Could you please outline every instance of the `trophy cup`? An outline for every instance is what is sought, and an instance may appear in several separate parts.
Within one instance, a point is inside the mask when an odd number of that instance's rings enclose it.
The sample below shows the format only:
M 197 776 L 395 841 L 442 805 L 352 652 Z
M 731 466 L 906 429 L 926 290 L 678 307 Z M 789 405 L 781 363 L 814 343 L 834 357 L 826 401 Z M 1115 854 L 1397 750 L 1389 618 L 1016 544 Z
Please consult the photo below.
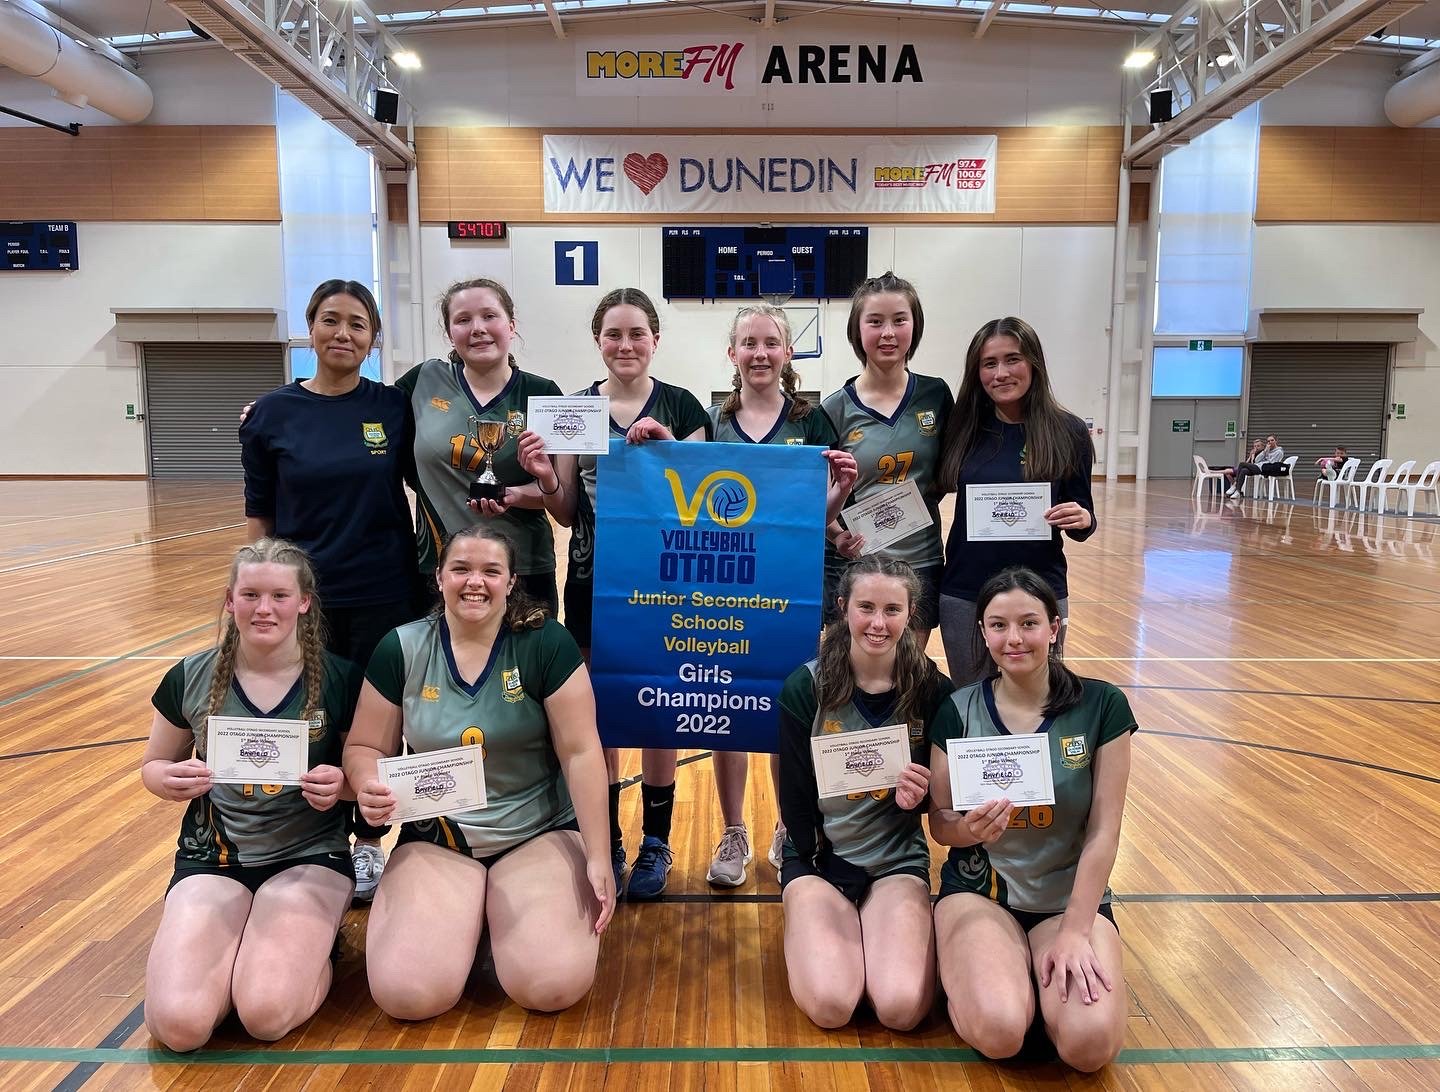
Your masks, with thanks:
M 479 419 L 472 416 L 468 418 L 471 442 L 475 444 L 484 455 L 485 466 L 481 474 L 469 486 L 469 496 L 472 501 L 489 500 L 498 502 L 503 500 L 506 487 L 495 477 L 492 467 L 494 453 L 504 444 L 506 425 L 504 421 Z

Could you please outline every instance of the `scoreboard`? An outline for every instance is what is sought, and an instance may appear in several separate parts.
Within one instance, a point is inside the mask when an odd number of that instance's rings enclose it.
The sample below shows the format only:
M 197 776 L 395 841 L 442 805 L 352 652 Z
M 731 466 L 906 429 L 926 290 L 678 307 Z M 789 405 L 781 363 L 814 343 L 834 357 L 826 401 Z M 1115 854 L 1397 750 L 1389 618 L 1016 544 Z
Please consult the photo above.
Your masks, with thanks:
M 771 294 L 808 299 L 847 298 L 866 277 L 868 261 L 868 227 L 750 227 L 704 226 L 663 228 L 662 292 L 666 299 L 747 300 Z
M 75 270 L 79 268 L 76 240 L 76 221 L 0 221 L 0 270 Z

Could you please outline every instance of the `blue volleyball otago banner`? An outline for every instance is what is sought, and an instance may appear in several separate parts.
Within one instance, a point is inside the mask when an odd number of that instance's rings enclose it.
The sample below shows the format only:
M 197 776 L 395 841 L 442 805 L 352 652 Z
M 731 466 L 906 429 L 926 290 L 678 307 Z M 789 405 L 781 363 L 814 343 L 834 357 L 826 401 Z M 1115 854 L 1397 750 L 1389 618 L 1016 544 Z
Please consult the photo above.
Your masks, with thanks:
M 616 438 L 598 464 L 594 612 L 591 665 L 601 738 L 607 746 L 775 751 L 779 692 L 786 675 L 814 654 L 819 630 L 827 465 L 818 446 L 661 442 L 630 446 Z

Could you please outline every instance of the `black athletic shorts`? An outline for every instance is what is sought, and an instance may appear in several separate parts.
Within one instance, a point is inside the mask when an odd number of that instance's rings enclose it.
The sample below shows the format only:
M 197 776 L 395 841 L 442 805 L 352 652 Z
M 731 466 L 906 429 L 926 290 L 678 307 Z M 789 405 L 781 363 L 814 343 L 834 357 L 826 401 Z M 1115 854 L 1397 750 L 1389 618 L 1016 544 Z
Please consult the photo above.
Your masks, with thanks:
M 420 842 L 434 844 L 470 856 L 488 870 L 506 856 L 530 842 L 533 838 L 492 855 L 475 858 L 463 844 L 452 846 L 441 829 L 438 821 L 427 821 L 423 823 L 403 823 L 397 846 L 410 842 Z M 579 831 L 578 819 L 573 817 L 539 833 L 535 837 L 554 831 Z M 452 831 L 452 836 L 458 837 L 458 832 Z
M 355 878 L 351 855 L 348 851 L 316 854 L 260 865 L 221 865 L 217 863 L 192 861 L 177 856 L 173 875 L 166 889 L 167 894 L 181 880 L 197 875 L 219 875 L 239 882 L 253 894 L 268 880 L 292 868 L 304 865 L 317 865 L 331 870 L 347 878 L 353 885 Z
M 876 881 L 894 875 L 913 875 L 922 880 L 929 893 L 930 875 L 928 865 L 906 862 L 883 868 L 871 875 L 842 859 L 830 859 L 830 864 L 819 867 L 814 863 L 799 856 L 787 840 L 782 853 L 782 864 L 779 875 L 782 892 L 787 884 L 803 876 L 817 876 L 827 881 L 838 891 L 858 907 Z
M 1033 912 L 1002 905 L 1001 908 L 1007 911 L 1017 922 L 1026 934 L 1043 922 L 1063 915 L 1064 911 L 1050 912 Z M 1107 902 L 1099 905 L 1097 913 L 1106 919 L 1119 930 L 1112 911 L 1112 904 Z M 960 893 L 969 893 L 958 887 L 949 886 L 942 883 L 941 891 L 936 900 L 937 904 L 941 900 L 950 895 Z
M 587 651 L 591 648 L 593 617 L 593 600 L 594 588 L 593 581 L 569 578 L 566 582 L 564 590 L 564 616 L 563 623 L 580 648 Z

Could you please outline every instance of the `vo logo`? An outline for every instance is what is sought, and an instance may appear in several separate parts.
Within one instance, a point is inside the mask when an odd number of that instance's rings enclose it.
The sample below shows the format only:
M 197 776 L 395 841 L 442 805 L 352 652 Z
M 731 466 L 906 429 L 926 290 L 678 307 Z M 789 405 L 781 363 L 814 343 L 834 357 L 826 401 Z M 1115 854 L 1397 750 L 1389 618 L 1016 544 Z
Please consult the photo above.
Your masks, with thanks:
M 742 526 L 753 517 L 756 506 L 756 494 L 752 484 L 748 478 L 736 471 L 724 470 L 713 471 L 704 478 L 690 497 L 686 498 L 678 473 L 671 468 L 664 472 L 671 489 L 680 523 L 685 527 L 691 527 L 696 523 L 702 503 L 711 519 L 722 527 L 731 528 Z

